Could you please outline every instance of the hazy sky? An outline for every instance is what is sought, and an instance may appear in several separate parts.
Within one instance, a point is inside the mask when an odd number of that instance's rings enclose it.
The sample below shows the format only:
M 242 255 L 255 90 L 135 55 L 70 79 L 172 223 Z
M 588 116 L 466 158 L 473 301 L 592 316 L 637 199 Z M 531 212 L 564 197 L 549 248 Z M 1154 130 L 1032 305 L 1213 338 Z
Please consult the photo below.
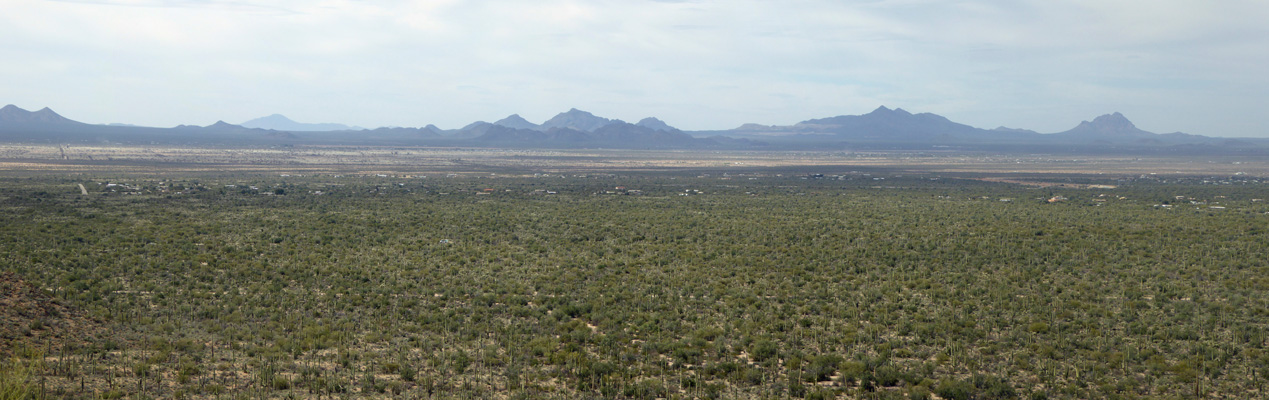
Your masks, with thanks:
M 632 122 L 653 115 L 681 129 L 728 129 L 744 123 L 790 124 L 806 119 L 868 112 L 880 105 L 943 115 L 958 122 L 986 128 L 1005 126 L 1056 133 L 1105 113 L 1120 111 L 1144 130 L 1224 136 L 1269 136 L 1269 0 L 1002 0 L 568 1 L 386 1 L 0 0 L 0 101 L 32 110 L 47 106 L 68 117 L 90 123 L 120 122 L 156 126 L 244 121 L 277 112 L 303 122 L 335 122 L 369 127 L 426 125 L 455 128 L 476 120 L 493 121 L 514 113 L 538 123 L 573 107 Z

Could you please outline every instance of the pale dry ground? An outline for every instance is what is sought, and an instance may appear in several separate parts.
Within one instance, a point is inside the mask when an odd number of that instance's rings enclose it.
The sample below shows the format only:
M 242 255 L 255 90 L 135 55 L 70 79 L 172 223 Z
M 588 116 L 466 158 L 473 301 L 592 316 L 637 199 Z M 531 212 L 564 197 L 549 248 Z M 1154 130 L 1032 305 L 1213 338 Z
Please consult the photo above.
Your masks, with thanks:
M 214 172 L 396 174 L 422 174 L 496 172 L 519 173 L 566 173 L 660 171 L 737 171 L 800 169 L 807 167 L 825 167 L 827 173 L 841 173 L 856 167 L 863 169 L 882 168 L 897 172 L 950 173 L 1020 175 L 1025 174 L 1110 175 L 1269 176 L 1269 160 L 1253 157 L 1078 156 L 1064 155 L 1002 155 L 943 152 L 821 152 L 753 151 L 575 150 L 316 146 L 261 148 L 204 148 L 149 146 L 13 145 L 0 145 L 0 172 L 53 173 L 81 173 L 104 172 L 149 174 Z

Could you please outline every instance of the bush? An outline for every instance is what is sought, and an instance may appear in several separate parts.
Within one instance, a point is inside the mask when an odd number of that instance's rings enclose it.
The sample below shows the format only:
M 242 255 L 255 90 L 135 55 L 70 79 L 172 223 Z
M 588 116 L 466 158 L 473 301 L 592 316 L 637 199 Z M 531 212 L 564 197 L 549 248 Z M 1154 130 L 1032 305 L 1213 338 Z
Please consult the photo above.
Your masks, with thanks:
M 778 352 L 778 347 L 773 341 L 763 339 L 756 342 L 753 347 L 751 355 L 754 361 L 760 362 L 776 356 Z
M 412 382 L 416 377 L 416 370 L 409 367 L 405 367 L 400 369 L 399 375 L 402 380 L 408 382 Z
M 812 359 L 807 368 L 807 380 L 813 382 L 827 381 L 837 370 L 839 365 L 844 361 L 841 356 L 829 354 L 817 356 Z
M 1040 322 L 1036 322 L 1028 325 L 1028 330 L 1033 333 L 1043 334 L 1049 332 L 1050 328 L 1047 323 Z
M 653 399 L 666 397 L 669 393 L 661 381 L 646 379 L 635 384 L 628 386 L 624 392 L 625 396 L 641 399 Z
M 951 400 L 969 400 L 973 397 L 975 390 L 974 385 L 968 382 L 948 380 L 943 380 L 935 390 L 936 394 L 944 399 Z
M 30 372 L 29 368 L 18 360 L 15 359 L 0 365 L 0 400 L 19 400 L 24 399 L 33 394 L 33 387 L 29 381 L 30 377 Z
M 1018 398 L 1014 388 L 1006 381 L 998 377 L 982 375 L 975 375 L 968 381 L 959 381 L 945 380 L 941 382 L 935 392 L 941 397 L 951 400 L 967 400 L 971 399 L 982 400 L 993 400 Z
M 877 369 L 874 375 L 875 380 L 879 386 L 890 387 L 897 386 L 901 380 L 910 380 L 904 374 L 894 367 L 890 366 L 884 366 Z
M 931 399 L 931 394 L 929 389 L 923 386 L 913 386 L 909 391 L 909 398 L 912 400 L 927 400 Z
M 971 380 L 974 386 L 977 390 L 977 394 L 976 398 L 985 400 L 1008 399 L 1017 398 L 1017 393 L 1011 384 L 1003 379 L 995 376 L 975 375 Z
M 840 369 L 841 371 L 840 377 L 843 385 L 852 385 L 857 381 L 864 379 L 868 374 L 867 367 L 864 363 L 857 361 L 850 361 L 843 364 Z

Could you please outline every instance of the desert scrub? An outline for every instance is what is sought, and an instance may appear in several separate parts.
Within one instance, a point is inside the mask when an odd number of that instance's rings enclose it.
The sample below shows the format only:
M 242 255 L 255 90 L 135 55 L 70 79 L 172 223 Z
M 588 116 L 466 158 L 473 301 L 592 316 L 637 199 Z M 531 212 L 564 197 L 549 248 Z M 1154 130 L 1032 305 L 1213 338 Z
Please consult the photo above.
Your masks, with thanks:
M 35 391 L 31 381 L 33 375 L 29 366 L 18 358 L 13 358 L 7 361 L 0 362 L 0 400 L 24 400 L 35 397 Z

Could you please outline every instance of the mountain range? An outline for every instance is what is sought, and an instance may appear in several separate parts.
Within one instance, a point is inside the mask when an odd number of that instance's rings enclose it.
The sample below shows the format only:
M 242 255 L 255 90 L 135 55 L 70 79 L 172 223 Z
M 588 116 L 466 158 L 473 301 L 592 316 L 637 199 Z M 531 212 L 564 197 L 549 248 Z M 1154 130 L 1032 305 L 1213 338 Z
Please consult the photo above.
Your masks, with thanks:
M 49 143 L 94 142 L 133 144 L 297 145 L 310 144 L 458 146 L 532 148 L 710 149 L 837 150 L 867 149 L 922 150 L 956 149 L 981 151 L 1171 153 L 1269 153 L 1269 139 L 1229 139 L 1179 133 L 1158 134 L 1141 130 L 1120 113 L 1105 114 L 1062 132 L 1044 134 L 1029 130 L 1006 128 L 984 129 L 962 124 L 932 113 L 916 113 L 882 106 L 866 114 L 838 116 L 808 120 L 787 126 L 748 124 L 730 130 L 685 132 L 651 116 L 634 123 L 601 117 L 573 108 L 537 125 L 514 113 L 493 123 L 478 121 L 458 129 L 445 130 L 432 125 L 416 128 L 390 128 L 362 129 L 339 124 L 304 124 L 276 114 L 235 125 L 220 121 L 208 126 L 181 125 L 173 128 L 153 128 L 119 124 L 95 125 L 70 120 L 47 108 L 32 112 L 10 105 L 0 108 L 0 142 L 42 142 Z
M 273 114 L 268 116 L 254 119 L 238 124 L 244 127 L 296 132 L 322 131 L 360 130 L 361 128 L 335 123 L 302 123 L 294 121 L 280 114 Z

